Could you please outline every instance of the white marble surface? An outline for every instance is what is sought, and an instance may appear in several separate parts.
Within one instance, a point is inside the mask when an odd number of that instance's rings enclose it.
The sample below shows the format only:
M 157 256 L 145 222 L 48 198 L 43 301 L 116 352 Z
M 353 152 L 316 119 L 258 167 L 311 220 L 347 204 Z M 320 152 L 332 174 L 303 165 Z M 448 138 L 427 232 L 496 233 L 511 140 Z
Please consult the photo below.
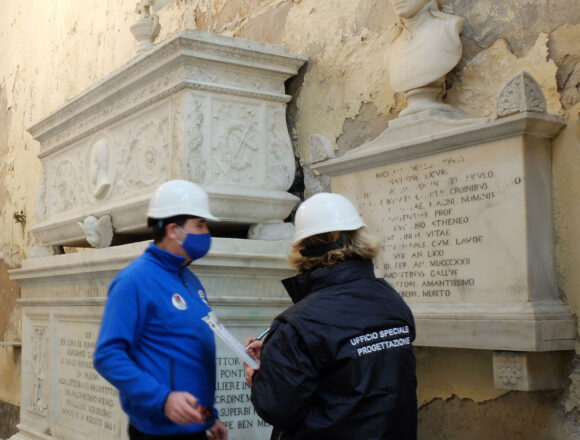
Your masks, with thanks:
M 91 249 L 72 254 L 55 255 L 25 260 L 22 268 L 10 272 L 10 276 L 22 286 L 23 338 L 22 356 L 23 374 L 21 417 L 19 432 L 11 440 L 64 440 L 84 438 L 125 439 L 126 420 L 119 403 L 117 391 L 100 377 L 92 368 L 92 354 L 109 283 L 118 271 L 143 252 L 149 241 L 102 249 Z M 206 288 L 210 303 L 219 318 L 241 342 L 268 327 L 275 316 L 291 303 L 279 281 L 294 274 L 287 264 L 286 257 L 290 242 L 215 238 L 209 254 L 192 267 Z M 222 420 L 230 427 L 230 440 L 268 439 L 271 430 L 253 411 L 239 362 L 226 347 L 218 343 L 218 378 L 216 406 L 222 415 Z
M 371 148 L 362 147 L 352 154 L 323 163 L 317 168 L 332 175 L 332 191 L 345 195 L 357 206 L 370 231 L 383 239 L 382 251 L 376 261 L 376 271 L 397 289 L 413 309 L 418 327 L 417 345 L 431 346 L 530 351 L 569 350 L 574 348 L 576 334 L 575 323 L 568 309 L 559 299 L 554 267 L 551 207 L 551 175 L 550 140 L 562 125 L 556 118 L 538 114 L 522 113 L 496 121 L 481 121 L 472 125 L 457 125 L 445 134 L 440 132 L 428 143 L 420 131 L 398 143 L 389 143 L 383 137 L 374 141 Z
M 425 86 L 439 79 L 452 70 L 461 58 L 462 51 L 461 42 L 459 36 L 464 21 L 462 17 L 441 12 L 435 0 L 393 0 L 394 9 L 399 19 L 399 33 L 387 50 L 387 58 L 389 62 L 391 85 L 396 92 L 404 92 Z
M 288 216 L 299 199 L 286 192 L 293 180 L 295 169 L 294 156 L 285 120 L 286 104 L 291 98 L 285 94 L 284 81 L 295 74 L 306 59 L 289 54 L 285 48 L 193 31 L 184 31 L 157 45 L 107 76 L 28 129 L 33 137 L 41 143 L 42 178 L 36 204 L 36 224 L 30 229 L 43 244 L 87 246 L 86 234 L 79 225 L 86 218 L 110 215 L 115 235 L 145 232 L 145 213 L 152 191 L 163 181 L 176 178 L 190 180 L 203 186 L 209 194 L 212 212 L 227 224 L 253 224 L 279 222 Z
M 462 17 L 441 12 L 436 0 L 393 0 L 393 5 L 398 18 L 397 35 L 387 50 L 391 86 L 395 92 L 405 92 L 407 107 L 401 112 L 401 116 L 414 114 L 427 110 L 439 111 L 443 117 L 456 118 L 458 114 L 455 109 L 441 100 L 445 89 L 445 75 L 453 69 L 461 59 L 462 47 L 459 35 L 464 21 Z

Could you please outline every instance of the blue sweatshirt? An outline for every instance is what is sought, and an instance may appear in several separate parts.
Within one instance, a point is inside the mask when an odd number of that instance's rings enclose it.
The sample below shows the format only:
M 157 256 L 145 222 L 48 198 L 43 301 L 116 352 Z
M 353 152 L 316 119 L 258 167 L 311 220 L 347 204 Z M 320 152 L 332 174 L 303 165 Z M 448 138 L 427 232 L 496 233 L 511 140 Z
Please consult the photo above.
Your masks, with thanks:
M 93 359 L 95 369 L 108 381 L 119 390 L 122 407 L 129 417 L 130 423 L 142 432 L 155 435 L 169 435 L 200 432 L 212 426 L 215 421 L 213 417 L 207 420 L 205 426 L 201 424 L 179 425 L 172 422 L 164 413 L 164 406 L 170 391 L 187 391 L 196 397 L 199 403 L 215 414 L 213 407 L 215 387 L 215 344 L 213 332 L 201 318 L 210 312 L 205 291 L 199 280 L 187 267 L 183 268 L 184 258 L 171 253 L 151 244 L 143 254 L 131 263 L 114 278 L 110 286 Z

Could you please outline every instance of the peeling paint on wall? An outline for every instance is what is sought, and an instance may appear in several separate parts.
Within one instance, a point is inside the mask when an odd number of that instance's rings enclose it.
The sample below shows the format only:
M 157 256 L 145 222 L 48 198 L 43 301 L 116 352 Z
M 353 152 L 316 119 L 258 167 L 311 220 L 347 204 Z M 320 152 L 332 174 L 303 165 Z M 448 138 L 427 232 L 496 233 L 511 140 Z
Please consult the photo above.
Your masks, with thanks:
M 381 132 L 405 105 L 403 96 L 392 93 L 385 53 L 395 35 L 396 21 L 390 0 L 174 0 L 159 11 L 162 28 L 157 43 L 186 27 L 287 46 L 292 53 L 310 58 L 298 77 L 288 82 L 288 93 L 295 95 L 288 109 L 293 141 L 298 158 L 308 157 L 309 134 L 318 133 L 330 139 L 339 155 Z M 5 267 L 18 267 L 28 251 L 38 244 L 28 228 L 36 223 L 33 206 L 40 177 L 39 147 L 25 129 L 134 56 L 137 44 L 128 28 L 137 20 L 133 3 L 122 0 L 84 0 L 80 2 L 41 2 L 29 0 L 7 0 L 0 15 L 0 135 L 0 253 Z M 566 117 L 567 126 L 553 144 L 554 205 L 557 268 L 562 296 L 578 316 L 580 309 L 580 213 L 578 194 L 580 177 L 580 2 L 567 0 L 497 0 L 482 1 L 439 0 L 444 10 L 466 18 L 462 36 L 464 57 L 450 77 L 447 101 L 475 117 L 493 115 L 496 95 L 505 80 L 522 69 L 531 73 L 542 86 L 550 112 Z M 562 411 L 580 412 L 580 363 L 571 370 L 571 387 L 558 395 L 547 393 L 507 393 L 492 387 L 491 353 L 467 350 L 419 349 L 419 393 L 423 425 L 434 430 L 428 438 L 460 438 L 462 425 L 468 432 L 476 420 L 517 428 L 546 427 L 548 422 L 565 432 L 573 432 Z M 14 358 L 7 348 L 0 351 L 0 383 L 15 383 Z M 324 188 L 324 181 L 304 169 L 305 195 Z M 6 307 L 4 336 L 19 328 L 18 313 Z M 19 399 L 19 385 L 11 390 L 0 387 L 0 400 Z M 14 212 L 27 212 L 26 229 L 14 220 Z M 0 272 L 0 301 L 7 301 L 6 281 Z M 540 426 L 528 418 L 536 410 Z M 436 431 L 435 422 L 449 430 Z
M 423 407 L 420 412 L 418 438 L 423 439 L 482 440 L 497 439 L 574 440 L 580 437 L 580 427 L 573 418 L 565 415 L 563 411 L 556 409 L 564 393 L 560 390 L 552 392 L 511 392 L 497 399 L 480 403 L 454 396 L 448 399 L 438 399 Z
M 519 58 L 510 51 L 505 40 L 498 40 L 489 48 L 481 52 L 469 61 L 462 71 L 462 83 L 456 84 L 448 91 L 447 102 L 460 108 L 471 117 L 477 117 L 494 116 L 497 94 L 504 83 L 513 75 L 521 71 L 527 71 L 538 81 L 544 93 L 549 113 L 562 115 L 560 96 L 557 90 L 556 75 L 557 67 L 553 60 L 548 59 L 548 35 L 540 34 L 537 39 L 536 43 L 523 58 Z

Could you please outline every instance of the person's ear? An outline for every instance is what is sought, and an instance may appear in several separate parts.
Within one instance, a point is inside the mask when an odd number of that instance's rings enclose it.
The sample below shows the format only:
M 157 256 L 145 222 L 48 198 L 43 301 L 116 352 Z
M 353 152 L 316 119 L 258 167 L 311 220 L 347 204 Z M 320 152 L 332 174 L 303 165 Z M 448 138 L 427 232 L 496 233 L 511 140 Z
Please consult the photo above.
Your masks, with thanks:
M 178 232 L 179 226 L 175 223 L 170 223 L 166 225 L 165 230 L 165 236 L 171 239 L 176 239 L 179 234 L 179 230 Z

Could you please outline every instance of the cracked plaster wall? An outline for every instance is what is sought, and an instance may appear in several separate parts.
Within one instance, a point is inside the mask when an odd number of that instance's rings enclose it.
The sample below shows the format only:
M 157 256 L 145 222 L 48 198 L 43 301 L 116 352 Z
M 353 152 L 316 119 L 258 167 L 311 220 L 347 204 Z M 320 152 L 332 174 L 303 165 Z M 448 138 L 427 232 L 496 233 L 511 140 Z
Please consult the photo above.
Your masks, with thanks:
M 293 53 L 306 56 L 310 61 L 297 78 L 287 83 L 295 98 L 289 105 L 288 119 L 297 156 L 303 162 L 308 155 L 308 136 L 316 132 L 331 140 L 339 155 L 380 133 L 405 105 L 403 97 L 393 94 L 384 51 L 395 35 L 395 15 L 388 0 L 173 0 L 159 11 L 162 28 L 159 41 L 183 29 L 190 28 L 286 46 Z M 5 305 L 1 318 L 17 328 L 16 309 L 4 300 L 18 295 L 7 286 L 6 269 L 18 267 L 29 249 L 37 243 L 28 228 L 34 224 L 34 201 L 40 176 L 39 147 L 24 130 L 113 70 L 132 58 L 137 46 L 128 28 L 136 19 L 132 0 L 88 0 L 78 1 L 7 0 L 0 15 L 0 205 L 0 299 Z M 528 70 L 544 89 L 549 111 L 567 118 L 567 127 L 554 142 L 553 154 L 556 255 L 561 296 L 578 316 L 580 309 L 580 271 L 576 270 L 580 255 L 580 206 L 577 189 L 580 183 L 580 3 L 567 0 L 488 0 L 482 1 L 440 0 L 443 10 L 465 17 L 462 60 L 449 76 L 447 101 L 474 116 L 492 115 L 495 96 L 502 83 L 518 70 Z M 455 408 L 452 412 L 476 414 L 484 404 L 498 409 L 521 405 L 523 411 L 533 411 L 527 393 L 508 393 L 492 388 L 491 353 L 466 350 L 419 349 L 419 395 L 425 425 L 438 413 L 431 408 Z M 554 398 L 544 395 L 548 407 L 557 417 L 551 421 L 564 425 L 564 409 L 577 415 L 580 408 L 580 366 L 571 367 L 571 386 Z M 15 380 L 16 375 L 5 368 L 12 360 L 6 350 L 0 351 L 0 384 Z M 325 187 L 305 167 L 306 195 Z M 14 391 L 0 387 L 0 400 L 14 402 Z M 26 224 L 16 222 L 13 215 L 21 212 L 26 215 Z M 0 340 L 6 337 L 8 326 L 0 326 Z

